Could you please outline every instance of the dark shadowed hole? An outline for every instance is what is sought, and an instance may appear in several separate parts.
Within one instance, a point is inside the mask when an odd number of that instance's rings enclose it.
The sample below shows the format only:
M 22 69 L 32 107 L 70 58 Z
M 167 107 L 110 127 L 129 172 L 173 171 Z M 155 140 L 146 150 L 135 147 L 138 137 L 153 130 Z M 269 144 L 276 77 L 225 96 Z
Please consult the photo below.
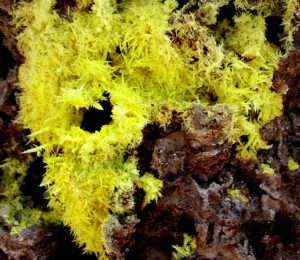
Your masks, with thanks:
M 220 184 L 220 182 L 219 178 L 222 173 L 223 172 L 219 173 L 218 173 L 212 176 L 206 180 L 205 180 L 198 176 L 197 175 L 193 176 L 193 178 L 201 188 L 205 188 L 205 189 L 209 187 L 212 183 L 215 183 Z
M 178 1 L 178 5 L 177 9 L 180 9 L 185 5 L 191 1 L 188 0 L 178 0 L 177 3 Z
M 214 228 L 214 223 L 210 223 L 208 224 L 208 228 L 206 242 L 208 244 L 212 243 L 214 239 L 213 240 Z
M 135 212 L 139 212 L 142 208 L 142 205 L 146 194 L 144 190 L 141 188 L 137 187 L 135 192 L 134 193 L 134 199 L 135 205 L 134 203 Z
M 5 260 L 6 260 L 10 259 L 6 253 L 0 249 L 0 259 Z
M 121 54 L 123 53 L 119 45 L 118 47 L 117 45 L 116 49 L 116 53 L 120 55 Z
M 217 21 L 220 22 L 226 19 L 227 19 L 233 23 L 233 18 L 236 12 L 236 10 L 233 1 L 230 1 L 230 3 L 219 8 L 219 11 L 217 17 Z
M 112 105 L 110 101 L 110 96 L 108 92 L 106 92 L 102 95 L 107 99 L 99 102 L 100 105 L 102 106 L 103 110 L 99 110 L 95 108 L 92 107 L 84 111 L 84 114 L 82 122 L 80 128 L 91 133 L 93 133 L 100 130 L 102 126 L 110 124 L 112 121 L 112 117 L 111 119 L 112 113 Z
M 210 92 L 208 93 L 210 104 L 213 105 L 217 104 L 218 100 L 218 95 L 217 97 L 216 93 Z
M 69 234 L 71 233 L 69 229 L 67 228 L 63 228 L 59 234 L 58 242 L 59 241 L 59 246 L 48 259 L 51 260 L 69 259 L 84 260 L 97 260 L 97 257 L 93 254 L 83 254 L 83 250 L 78 247 L 74 242 L 74 241 L 73 237 Z
M 190 215 L 186 214 L 184 214 L 180 216 L 178 223 L 178 231 L 181 233 L 196 234 L 195 224 L 194 217 Z
M 248 135 L 243 135 L 240 137 L 240 141 L 244 144 L 246 144 L 249 140 Z
M 255 110 L 252 106 L 251 108 L 248 112 L 248 115 L 247 116 L 248 120 L 254 121 L 258 121 L 259 120 L 260 110 L 256 111 Z
M 152 155 L 154 148 L 155 143 L 156 141 L 160 136 L 160 129 L 158 125 L 147 125 L 143 130 L 143 141 L 137 149 L 139 161 L 139 169 L 142 174 L 148 171 L 150 171 L 151 165 Z
M 266 37 L 268 41 L 276 45 L 277 46 L 281 47 L 281 44 L 280 39 L 282 35 L 284 32 L 284 28 L 282 24 L 282 17 L 278 16 L 270 16 L 266 18 Z
M 195 56 L 193 56 L 190 61 L 190 64 L 194 64 L 198 62 L 199 60 L 199 58 Z
M 2 123 L 5 122 L 7 123 L 8 122 L 11 120 L 11 117 L 3 112 L 0 111 L 0 116 Z M 4 138 L 5 137 L 0 135 L 0 138 Z M 0 143 L 3 144 L 3 142 Z
M 2 44 L 3 38 L 4 40 L 4 36 L 0 31 L 0 78 L 4 79 L 6 78 L 9 71 L 9 69 L 11 69 L 15 66 L 15 62 L 12 55 L 9 50 L 5 48 Z
M 47 206 L 47 201 L 43 196 L 46 191 L 45 187 L 40 187 L 41 181 L 42 183 L 42 178 L 46 170 L 45 166 L 46 166 L 44 162 L 42 157 L 38 157 L 31 163 L 27 171 L 27 173 L 24 179 L 20 189 L 24 196 L 30 196 L 32 200 L 35 205 L 44 208 L 48 207 Z
M 136 242 L 124 259 L 127 260 L 166 260 L 171 259 L 171 251 L 174 249 L 170 247 L 173 244 L 179 244 L 173 240 L 168 238 L 159 241 L 161 243 L 156 243 L 152 241 L 145 241 L 145 236 L 143 235 L 136 235 L 135 240 Z
M 275 231 L 280 237 L 282 241 L 289 242 L 297 242 L 298 238 L 298 237 L 295 231 L 296 231 L 296 228 L 295 228 L 297 224 L 292 221 L 288 216 L 285 216 L 281 214 L 276 214 L 275 218 L 275 222 L 274 227 Z
M 0 219 L 1 232 L 2 231 L 7 232 L 11 232 L 11 228 L 12 228 L 11 224 L 6 223 L 6 222 L 2 216 Z M 0 256 L 0 258 L 1 260 L 2 258 Z M 1 170 L 0 173 L 2 174 Z M 0 251 L 1 252 L 1 248 Z M 0 255 L 1 256 L 1 254 Z
M 178 223 L 170 211 L 162 209 L 158 215 L 152 211 L 155 215 L 144 221 L 142 220 L 137 227 L 137 231 L 135 237 L 135 242 L 125 259 L 131 260 L 132 259 L 160 259 L 164 260 L 171 259 L 172 245 L 179 244 L 183 243 L 181 237 L 179 242 L 177 239 L 177 234 L 171 230 L 176 231 Z
M 272 247 L 267 250 L 266 246 L 263 242 L 263 238 L 267 236 L 271 238 L 274 237 L 273 231 L 273 223 L 263 222 L 265 223 L 249 222 L 243 225 L 242 229 L 244 229 L 247 237 L 253 249 L 254 253 L 258 260 L 259 259 L 268 259 L 270 258 L 265 258 L 267 251 L 272 251 Z M 274 243 L 273 248 L 277 245 Z
M 234 174 L 234 183 L 237 187 L 240 183 L 241 186 L 245 186 L 248 190 L 249 194 L 249 196 L 253 198 L 258 196 L 258 197 L 262 195 L 262 191 L 259 186 L 260 182 L 256 180 L 253 177 L 252 179 L 248 176 L 245 175 L 241 172 L 236 172 L 238 173 Z
M 56 1 L 54 8 L 58 13 L 60 16 L 66 18 L 68 20 L 72 19 L 71 18 L 71 15 L 72 11 L 76 6 L 76 0 L 58 0 L 60 1 Z

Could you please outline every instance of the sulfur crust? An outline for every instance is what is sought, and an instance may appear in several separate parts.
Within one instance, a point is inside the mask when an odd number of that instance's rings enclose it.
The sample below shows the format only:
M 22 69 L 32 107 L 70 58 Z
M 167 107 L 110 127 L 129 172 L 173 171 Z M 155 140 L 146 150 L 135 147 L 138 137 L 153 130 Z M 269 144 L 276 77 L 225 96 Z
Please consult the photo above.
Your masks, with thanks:
M 186 259 L 186 258 L 191 256 L 194 252 L 195 253 L 197 246 L 196 242 L 196 238 L 188 235 L 189 234 L 184 233 L 183 236 L 183 246 L 175 245 L 172 246 L 174 250 L 172 254 L 172 260 L 177 260 Z
M 173 109 L 180 113 L 198 104 L 211 106 L 210 94 L 216 95 L 218 103 L 225 104 L 233 111 L 233 123 L 228 133 L 228 137 L 232 143 L 237 143 L 238 157 L 255 159 L 257 150 L 270 148 L 262 139 L 259 132 L 261 127 L 282 113 L 282 97 L 280 93 L 271 92 L 272 76 L 280 58 L 288 51 L 291 45 L 292 19 L 297 1 L 293 0 L 262 2 L 256 6 L 241 5 L 240 1 L 235 1 L 235 5 L 240 8 L 234 18 L 234 26 L 227 20 L 217 24 L 216 16 L 220 7 L 230 1 L 208 1 L 198 7 L 207 10 L 202 20 L 195 14 L 174 11 L 177 5 L 173 0 L 160 1 L 154 0 L 115 1 L 111 0 L 78 1 L 78 7 L 72 14 L 71 21 L 60 16 L 54 8 L 55 0 L 34 0 L 28 3 L 22 3 L 15 11 L 15 27 L 19 30 L 18 47 L 27 60 L 20 68 L 19 76 L 22 93 L 20 97 L 21 111 L 17 120 L 32 131 L 31 139 L 39 141 L 41 145 L 30 151 L 42 153 L 48 168 L 42 184 L 49 190 L 50 204 L 60 215 L 64 224 L 69 225 L 79 245 L 84 247 L 86 252 L 93 252 L 103 259 L 107 250 L 103 232 L 104 223 L 113 215 L 130 214 L 134 208 L 133 193 L 136 186 L 143 186 L 148 194 L 146 203 L 158 198 L 161 182 L 152 177 L 139 177 L 136 155 L 132 155 L 124 163 L 124 154 L 133 149 L 142 141 L 142 130 L 147 124 L 156 123 L 164 127 L 169 123 Z M 83 115 L 82 111 L 91 107 L 102 109 L 98 101 L 103 99 L 104 92 L 109 92 L 112 107 L 112 122 L 93 134 L 80 128 Z M 282 39 L 285 51 L 266 40 L 266 17 L 274 13 L 282 14 L 286 38 Z M 249 9 L 266 10 L 253 15 Z M 241 142 L 241 136 L 248 136 L 247 142 Z M 125 195 L 128 200 L 126 205 L 122 200 Z M 152 192 L 148 187 L 154 187 Z

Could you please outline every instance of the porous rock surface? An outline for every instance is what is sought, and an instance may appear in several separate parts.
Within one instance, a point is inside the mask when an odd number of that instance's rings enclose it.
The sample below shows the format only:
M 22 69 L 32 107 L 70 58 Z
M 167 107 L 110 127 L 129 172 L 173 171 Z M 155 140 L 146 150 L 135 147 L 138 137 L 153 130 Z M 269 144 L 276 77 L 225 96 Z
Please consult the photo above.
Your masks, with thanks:
M 147 126 L 144 130 L 144 141 L 138 149 L 141 173 L 152 170 L 164 183 L 162 196 L 158 201 L 142 209 L 143 191 L 139 189 L 136 193 L 135 221 L 119 220 L 120 226 L 114 229 L 115 234 L 111 246 L 116 257 L 130 259 L 171 259 L 172 245 L 182 244 L 182 234 L 187 233 L 197 238 L 197 249 L 190 259 L 300 259 L 300 222 L 299 218 L 300 184 L 300 170 L 289 171 L 287 166 L 289 156 L 300 162 L 300 30 L 295 35 L 295 47 L 289 56 L 282 60 L 274 76 L 273 91 L 287 91 L 284 101 L 284 115 L 271 122 L 262 129 L 263 138 L 274 146 L 270 149 L 259 152 L 258 160 L 239 160 L 235 158 L 234 148 L 226 138 L 226 130 L 230 121 L 230 112 L 220 115 L 216 112 L 214 117 L 209 118 L 202 107 L 196 107 L 189 111 L 191 120 L 188 126 L 175 112 L 173 122 L 164 130 L 154 125 Z M 23 58 L 17 51 L 15 38 L 10 23 L 13 0 L 1 0 L 0 6 L 0 161 L 8 156 L 7 151 L 9 147 L 15 147 L 11 155 L 22 160 L 22 153 L 26 148 L 26 131 L 19 125 L 13 122 L 18 110 L 16 98 L 18 93 L 17 82 L 17 69 Z M 68 231 L 60 227 L 41 224 L 33 226 L 17 236 L 10 236 L 9 231 L 10 227 L 0 215 L 0 259 L 58 259 L 65 257 L 81 258 L 79 250 L 75 249 Z M 265 175 L 261 168 L 260 163 L 269 163 L 275 171 L 276 175 Z M 246 199 L 244 200 L 231 196 L 227 191 L 231 188 L 239 189 Z
M 164 180 L 163 196 L 156 205 L 149 206 L 145 212 L 140 212 L 141 221 L 137 226 L 136 241 L 128 258 L 145 259 L 170 259 L 172 250 L 171 244 L 182 244 L 182 234 L 187 233 L 197 237 L 197 251 L 189 258 L 197 259 L 298 259 L 300 255 L 300 227 L 299 212 L 300 190 L 300 170 L 292 171 L 288 170 L 288 158 L 293 157 L 299 164 L 300 160 L 300 92 L 299 88 L 300 80 L 300 55 L 299 32 L 295 32 L 295 47 L 290 55 L 280 62 L 278 70 L 274 73 L 273 86 L 274 91 L 287 91 L 284 101 L 284 114 L 271 122 L 262 129 L 262 136 L 268 143 L 274 145 L 271 149 L 260 151 L 258 155 L 258 160 L 244 160 L 236 159 L 233 147 L 221 136 L 227 121 L 214 120 L 214 126 L 197 107 L 191 114 L 198 113 L 197 123 L 206 121 L 207 125 L 201 125 L 200 129 L 208 129 L 220 138 L 223 142 L 215 142 L 206 136 L 207 143 L 197 141 L 194 135 L 186 131 L 183 123 L 175 115 L 173 124 L 166 130 L 153 130 L 154 125 L 145 130 L 145 138 L 150 137 L 140 148 L 143 154 L 152 158 L 149 167 L 156 172 L 158 177 Z M 264 174 L 260 163 L 269 163 L 277 174 L 271 175 Z M 239 189 L 246 199 L 240 199 L 232 196 L 228 193 L 228 189 L 233 187 Z M 141 156 L 142 164 L 147 165 L 145 156 Z M 154 136 L 149 133 L 156 132 Z

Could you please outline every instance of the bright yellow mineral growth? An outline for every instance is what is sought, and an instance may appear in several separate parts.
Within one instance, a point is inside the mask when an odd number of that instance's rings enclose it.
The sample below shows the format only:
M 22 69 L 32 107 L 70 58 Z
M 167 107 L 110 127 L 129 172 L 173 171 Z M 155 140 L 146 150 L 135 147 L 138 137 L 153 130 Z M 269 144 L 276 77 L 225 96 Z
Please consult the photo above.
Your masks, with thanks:
M 134 204 L 133 195 L 137 185 L 145 188 L 147 203 L 158 198 L 161 183 L 153 177 L 141 177 L 137 167 L 137 159 L 133 151 L 142 140 L 142 130 L 146 125 L 155 123 L 164 127 L 170 120 L 172 109 L 180 113 L 197 104 L 208 107 L 212 103 L 211 96 L 215 97 L 217 103 L 226 104 L 233 112 L 233 124 L 227 136 L 232 143 L 237 143 L 238 156 L 245 158 L 255 158 L 257 150 L 270 148 L 260 137 L 259 128 L 282 113 L 282 97 L 270 90 L 273 72 L 282 53 L 279 47 L 266 40 L 266 17 L 274 13 L 282 15 L 286 38 L 282 39 L 286 52 L 291 44 L 292 19 L 296 4 L 295 0 L 275 1 L 261 1 L 255 6 L 240 5 L 248 1 L 234 1 L 239 10 L 233 18 L 234 26 L 227 19 L 217 22 L 218 9 L 230 1 L 199 1 L 199 9 L 204 15 L 201 19 L 195 14 L 176 10 L 177 1 L 139 0 L 124 1 L 104 0 L 78 0 L 78 7 L 65 18 L 54 9 L 56 0 L 34 0 L 19 4 L 15 12 L 14 22 L 18 32 L 18 47 L 26 59 L 19 72 L 20 85 L 22 92 L 20 99 L 21 109 L 18 121 L 31 131 L 31 139 L 39 142 L 40 146 L 30 151 L 42 154 L 48 169 L 42 183 L 48 190 L 51 205 L 66 225 L 70 226 L 79 245 L 84 247 L 87 252 L 95 252 L 102 260 L 105 256 L 105 240 L 103 234 L 103 226 L 110 217 L 131 212 Z M 112 110 L 112 121 L 95 132 L 86 131 L 80 127 L 85 111 L 92 108 L 101 110 L 101 100 L 106 100 L 105 93 L 109 94 Z M 257 9 L 257 15 L 250 14 L 249 9 Z M 241 142 L 241 136 L 247 136 L 247 141 Z M 124 161 L 124 154 L 129 152 L 130 156 Z M 96 122 L 102 118 L 94 118 Z M 123 204 L 125 196 L 127 203 Z

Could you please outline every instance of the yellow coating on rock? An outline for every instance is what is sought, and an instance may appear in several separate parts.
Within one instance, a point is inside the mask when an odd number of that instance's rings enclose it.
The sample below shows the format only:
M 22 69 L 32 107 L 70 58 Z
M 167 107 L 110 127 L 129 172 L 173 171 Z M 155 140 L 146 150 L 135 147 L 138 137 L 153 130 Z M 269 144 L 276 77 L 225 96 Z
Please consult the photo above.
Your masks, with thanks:
M 299 165 L 294 159 L 290 157 L 288 160 L 288 168 L 290 171 L 294 171 L 298 169 L 299 169 L 300 166 Z
M 194 253 L 195 253 L 197 246 L 196 242 L 196 238 L 185 233 L 183 235 L 183 246 L 175 245 L 172 246 L 174 250 L 172 254 L 172 260 L 178 260 L 185 259 L 189 257 Z
M 230 1 L 209 1 L 205 4 L 199 4 L 199 9 L 207 10 L 207 16 L 200 20 L 197 14 L 175 11 L 177 1 L 137 0 L 116 2 L 112 0 L 78 1 L 78 7 L 71 15 L 71 19 L 66 19 L 54 10 L 55 0 L 33 0 L 32 2 L 19 4 L 14 13 L 14 23 L 19 32 L 18 47 L 27 60 L 20 68 L 19 76 L 22 93 L 20 99 L 21 109 L 18 121 L 31 130 L 31 139 L 39 141 L 40 146 L 29 151 L 42 153 L 48 168 L 42 184 L 48 189 L 51 205 L 58 213 L 65 224 L 70 226 L 79 245 L 84 246 L 85 251 L 96 253 L 100 258 L 105 256 L 105 242 L 103 234 L 103 224 L 112 216 L 131 212 L 134 204 L 133 193 L 138 185 L 146 188 L 146 203 L 156 199 L 162 184 L 154 178 L 139 177 L 136 155 L 132 155 L 124 162 L 125 153 L 137 147 L 142 140 L 142 129 L 148 124 L 156 123 L 164 127 L 170 122 L 172 111 L 182 112 L 198 104 L 208 106 L 212 103 L 210 96 L 215 96 L 218 103 L 227 105 L 233 112 L 233 124 L 228 134 L 229 141 L 237 144 L 238 156 L 245 158 L 255 158 L 257 150 L 270 148 L 260 137 L 259 129 L 282 112 L 282 96 L 270 91 L 273 72 L 283 54 L 278 47 L 266 40 L 266 16 L 278 11 L 282 13 L 286 36 L 284 42 L 286 51 L 291 45 L 292 18 L 296 3 L 292 0 L 274 1 L 274 5 L 265 4 L 257 7 L 269 10 L 253 15 L 246 10 L 235 15 L 233 27 L 226 19 L 216 25 L 214 31 L 208 25 L 216 24 L 218 9 Z M 109 93 L 112 106 L 112 121 L 93 134 L 80 128 L 84 110 L 92 107 L 101 110 L 100 101 L 105 99 L 103 93 Z M 247 142 L 241 142 L 241 136 L 248 136 Z M 147 190 L 150 186 L 155 187 L 155 192 Z M 122 203 L 125 196 L 126 204 Z M 241 1 L 235 1 L 236 6 Z

